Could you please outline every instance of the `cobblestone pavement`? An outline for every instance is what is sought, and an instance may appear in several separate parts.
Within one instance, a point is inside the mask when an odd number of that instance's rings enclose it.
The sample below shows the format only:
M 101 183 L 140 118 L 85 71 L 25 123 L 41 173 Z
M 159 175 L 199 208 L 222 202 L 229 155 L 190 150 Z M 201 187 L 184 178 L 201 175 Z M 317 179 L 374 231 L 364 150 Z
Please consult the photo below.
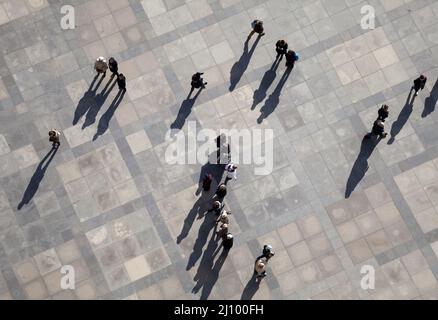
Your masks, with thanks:
M 438 114 L 434 109 L 438 93 L 438 2 L 433 0 L 106 0 L 0 0 L 0 212 L 0 299 L 241 299 L 419 299 L 438 298 Z M 199 128 L 269 128 L 274 130 L 274 165 L 272 175 L 256 176 L 252 165 L 239 165 L 237 180 L 230 182 L 225 204 L 233 213 L 230 227 L 236 240 L 228 256 L 211 257 L 218 244 L 213 238 L 213 219 L 202 214 L 210 204 L 209 195 L 195 196 L 202 164 L 170 165 L 163 159 L 168 144 L 164 135 L 175 120 L 190 88 L 190 75 L 201 70 L 208 84 L 196 101 L 186 101 L 183 130 L 187 131 L 187 121 L 194 120 Z M 93 63 L 97 56 L 115 57 L 127 79 L 127 92 L 119 104 L 116 100 L 117 88 L 110 87 L 108 74 L 95 90 Z M 230 93 L 230 70 L 238 61 L 237 70 L 242 72 L 249 54 L 242 55 L 245 40 L 253 18 L 264 19 L 266 35 L 260 39 L 236 88 Z M 282 37 L 302 56 L 285 83 L 278 85 L 285 70 L 283 61 L 271 80 L 268 71 L 275 57 L 274 43 Z M 392 134 L 372 150 L 360 144 L 383 102 L 391 106 L 385 129 Z M 276 254 L 268 265 L 268 276 L 257 286 L 250 281 L 254 261 L 265 243 L 273 244 Z M 61 265 L 73 265 L 76 276 L 76 290 L 60 290 Z M 424 72 L 430 80 L 412 105 L 406 102 L 413 79 Z M 375 30 L 362 30 L 360 9 L 367 3 L 375 8 L 377 16 Z M 75 9 L 76 30 L 61 30 L 61 5 L 70 3 Z M 362 265 L 373 265 L 376 272 L 375 290 L 362 290 L 360 284 Z M 51 155 L 47 133 L 52 127 L 62 130 L 60 149 Z M 253 96 L 275 100 L 272 107 L 265 99 L 252 109 Z M 266 118 L 257 123 L 262 110 Z

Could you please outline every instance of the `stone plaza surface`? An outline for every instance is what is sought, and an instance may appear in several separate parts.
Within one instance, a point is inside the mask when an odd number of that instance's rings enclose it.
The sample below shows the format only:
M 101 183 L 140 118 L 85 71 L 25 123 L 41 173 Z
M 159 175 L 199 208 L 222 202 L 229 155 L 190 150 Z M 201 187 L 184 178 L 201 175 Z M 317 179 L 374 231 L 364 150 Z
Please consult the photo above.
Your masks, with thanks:
M 0 299 L 302 299 L 438 299 L 438 114 L 433 107 L 437 100 L 438 54 L 438 0 L 116 0 L 0 0 L 0 270 Z M 187 120 L 196 121 L 198 128 L 269 128 L 274 130 L 274 167 L 271 175 L 255 176 L 253 165 L 239 165 L 237 181 L 231 181 L 225 201 L 232 214 L 230 228 L 236 240 L 226 259 L 211 256 L 219 243 L 213 240 L 212 215 L 202 216 L 211 203 L 208 197 L 195 195 L 203 164 L 169 165 L 163 157 L 169 142 L 164 139 L 190 89 L 190 76 L 200 70 L 208 84 L 188 112 L 183 130 L 187 130 Z M 361 148 L 362 138 L 372 125 L 380 105 L 385 103 L 391 106 L 385 129 L 392 134 L 379 143 L 368 160 L 368 168 L 350 196 L 345 199 L 346 185 Z M 99 55 L 118 59 L 120 72 L 127 76 L 127 92 L 119 104 L 115 102 L 117 86 L 106 95 L 98 95 L 108 83 L 109 73 L 96 91 L 90 87 L 94 78 L 93 63 Z M 282 88 L 277 85 L 285 70 L 283 60 L 266 92 L 260 84 L 275 58 L 275 42 L 282 37 L 302 56 Z M 236 88 L 230 93 L 230 71 L 241 56 L 252 20 L 263 19 L 266 35 L 260 39 Z M 265 243 L 272 244 L 276 253 L 269 263 L 267 275 L 256 288 L 250 283 L 254 262 Z M 76 290 L 60 289 L 60 267 L 72 264 L 76 275 Z M 377 14 L 375 30 L 363 30 L 360 26 L 362 5 L 372 4 Z M 412 82 L 421 72 L 428 76 L 428 82 L 411 107 L 406 102 Z M 362 290 L 360 285 L 362 265 L 373 265 L 376 271 L 375 290 Z M 52 127 L 61 129 L 61 146 L 48 165 L 46 156 L 50 149 L 47 133 Z M 74 5 L 76 29 L 61 30 L 61 7 L 65 4 Z M 73 126 L 76 109 L 94 99 L 101 100 Z M 265 99 L 252 109 L 255 91 Z M 271 110 L 265 104 L 270 97 L 279 101 Z M 257 123 L 261 110 L 266 112 L 262 123 Z M 249 43 L 250 50 L 256 39 L 255 35 Z

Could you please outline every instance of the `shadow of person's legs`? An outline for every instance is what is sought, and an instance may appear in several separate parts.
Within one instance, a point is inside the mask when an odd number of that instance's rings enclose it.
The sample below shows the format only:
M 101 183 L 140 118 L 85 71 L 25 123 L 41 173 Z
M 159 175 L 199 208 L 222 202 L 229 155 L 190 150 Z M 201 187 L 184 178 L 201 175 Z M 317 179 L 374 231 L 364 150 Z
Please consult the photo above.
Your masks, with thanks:
M 391 127 L 390 134 L 390 139 L 388 140 L 388 144 L 392 144 L 395 140 L 395 138 L 400 132 L 408 120 L 413 110 L 413 104 L 414 99 L 410 99 L 412 93 L 412 89 L 408 96 L 404 106 L 399 114 L 397 119 L 393 123 Z
M 251 278 L 246 285 L 243 291 L 241 296 L 241 300 L 251 300 L 259 288 L 260 283 L 261 282 L 257 281 L 257 275 L 254 271 L 253 274 Z
M 190 115 L 192 108 L 203 88 L 200 88 L 196 94 L 193 98 L 189 98 L 183 101 L 180 108 L 178 112 L 177 118 L 174 121 L 170 126 L 171 129 L 182 129 L 188 116 Z
M 94 100 L 95 98 L 96 92 L 98 88 L 103 80 L 104 77 L 101 77 L 98 83 L 94 89 L 93 88 L 94 85 L 99 76 L 99 74 L 98 73 L 93 79 L 88 89 L 84 94 L 84 95 L 80 100 L 75 110 L 74 117 L 72 123 L 74 125 L 76 125 L 83 115 L 85 115 L 90 108 L 92 108 L 95 102 Z
M 200 300 L 206 300 L 210 296 L 211 292 L 219 277 L 219 274 L 222 267 L 228 255 L 228 250 L 223 250 L 214 264 L 213 268 L 211 270 L 208 274 L 206 280 L 203 285 L 203 289 L 201 295 Z M 214 255 L 213 258 L 214 260 Z
M 192 208 L 189 212 L 184 221 L 183 227 L 180 233 L 177 237 L 176 243 L 179 244 L 188 234 L 191 228 L 196 217 L 197 215 L 199 220 L 202 216 L 207 210 L 205 203 L 205 199 L 201 198 L 199 198 L 195 203 Z
M 94 142 L 97 138 L 105 133 L 109 126 L 109 124 L 117 108 L 122 101 L 126 92 L 126 90 L 119 90 L 119 91 L 116 96 L 107 110 L 101 117 L 99 121 L 97 131 L 93 138 Z
M 230 71 L 230 84 L 229 91 L 233 91 L 236 87 L 247 68 L 257 45 L 261 38 L 261 36 L 258 36 L 256 40 L 253 44 L 250 50 L 248 52 L 248 45 L 249 39 L 246 40 L 244 44 L 244 49 L 242 54 L 238 61 L 233 65 Z
M 430 93 L 429 98 L 428 96 L 425 100 L 425 105 L 421 116 L 424 118 L 425 117 L 426 117 L 433 112 L 434 112 L 438 99 L 438 80 L 437 80 L 434 85 Z
M 253 110 L 254 110 L 256 106 L 266 98 L 267 92 L 267 91 L 273 82 L 276 76 L 276 71 L 280 63 L 280 61 L 277 56 L 277 58 L 274 62 L 270 68 L 264 75 L 262 79 L 258 88 L 254 91 L 253 98 L 253 102 L 251 108 Z
M 17 209 L 19 210 L 24 206 L 22 205 L 28 204 L 33 197 L 37 191 L 42 180 L 49 165 L 53 159 L 58 149 L 58 148 L 53 147 L 45 156 L 38 165 L 23 195 L 21 202 L 18 204 Z
M 381 139 L 377 138 L 371 137 L 371 139 L 366 139 L 365 137 L 362 139 L 360 152 L 357 158 L 354 163 L 349 177 L 347 181 L 345 193 L 345 198 L 349 198 L 351 194 L 362 179 L 365 175 L 369 167 L 368 160 L 376 146 L 377 146 Z
M 94 98 L 94 102 L 90 108 L 89 108 L 84 121 L 82 128 L 83 129 L 93 124 L 96 120 L 97 115 L 110 93 L 113 89 L 116 83 L 116 81 L 112 81 L 112 77 L 107 83 L 103 90 L 97 95 Z
M 291 74 L 292 68 L 287 68 L 284 73 L 282 77 L 276 87 L 263 106 L 260 110 L 260 115 L 258 119 L 257 120 L 258 123 L 262 123 L 262 121 L 266 118 L 275 110 L 279 103 L 280 99 L 281 92 L 290 74 Z

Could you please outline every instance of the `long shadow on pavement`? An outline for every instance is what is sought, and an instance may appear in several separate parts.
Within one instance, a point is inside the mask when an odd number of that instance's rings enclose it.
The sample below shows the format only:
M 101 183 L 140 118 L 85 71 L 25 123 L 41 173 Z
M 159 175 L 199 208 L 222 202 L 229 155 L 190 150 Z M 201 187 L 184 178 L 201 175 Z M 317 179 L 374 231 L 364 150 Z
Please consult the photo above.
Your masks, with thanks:
M 272 65 L 268 71 L 266 71 L 262 79 L 258 88 L 254 92 L 253 97 L 253 101 L 251 109 L 254 110 L 257 105 L 265 99 L 267 95 L 267 91 L 272 84 L 275 79 L 277 69 L 281 61 L 277 58 Z
M 364 137 L 362 140 L 360 152 L 353 166 L 349 177 L 346 185 L 345 198 L 348 198 L 365 175 L 368 169 L 369 169 L 368 160 L 375 148 L 381 140 L 380 138 L 375 139 L 374 137 L 367 139 Z
M 184 125 L 185 121 L 190 114 L 193 106 L 202 90 L 202 89 L 203 88 L 199 89 L 195 96 L 192 98 L 187 97 L 182 103 L 179 110 L 177 117 L 174 121 L 170 126 L 171 129 L 181 129 Z
M 253 275 L 251 279 L 249 280 L 244 289 L 241 296 L 241 300 L 251 300 L 259 288 L 260 282 L 261 281 L 257 281 L 257 276 L 254 272 Z
M 109 126 L 109 124 L 117 108 L 122 101 L 126 92 L 125 90 L 119 90 L 119 91 L 116 96 L 107 110 L 101 117 L 99 121 L 97 131 L 93 138 L 94 142 L 97 138 L 105 133 Z
M 233 65 L 230 71 L 230 84 L 229 91 L 233 91 L 237 85 L 246 70 L 248 66 L 252 56 L 255 50 L 257 45 L 261 38 L 259 35 L 253 44 L 250 50 L 248 52 L 248 44 L 249 40 L 247 39 L 244 44 L 244 50 L 241 56 L 237 62 Z
M 430 93 L 430 96 L 425 99 L 425 104 L 424 109 L 421 116 L 423 117 L 423 118 L 428 116 L 430 113 L 434 112 L 438 99 L 438 80 L 437 80 L 434 85 Z
M 59 148 L 52 148 L 45 156 L 38 165 L 24 193 L 21 201 L 18 205 L 17 209 L 20 210 L 24 204 L 28 204 L 33 197 L 37 191 L 42 180 L 49 165 L 53 159 L 58 149 Z M 47 158 L 49 160 L 46 162 Z
M 72 122 L 73 125 L 76 125 L 82 116 L 86 114 L 93 106 L 95 102 L 96 91 L 102 82 L 104 77 L 103 75 L 101 78 L 94 89 L 93 88 L 94 85 L 99 76 L 100 75 L 96 75 L 90 85 L 88 89 L 78 103 L 78 104 L 75 110 L 74 118 Z
M 395 138 L 400 132 L 408 120 L 413 110 L 413 103 L 415 99 L 415 95 L 411 101 L 412 90 L 411 90 L 408 96 L 404 106 L 398 116 L 397 120 L 393 122 L 390 132 L 391 137 L 388 141 L 388 144 L 392 144 L 395 140 Z

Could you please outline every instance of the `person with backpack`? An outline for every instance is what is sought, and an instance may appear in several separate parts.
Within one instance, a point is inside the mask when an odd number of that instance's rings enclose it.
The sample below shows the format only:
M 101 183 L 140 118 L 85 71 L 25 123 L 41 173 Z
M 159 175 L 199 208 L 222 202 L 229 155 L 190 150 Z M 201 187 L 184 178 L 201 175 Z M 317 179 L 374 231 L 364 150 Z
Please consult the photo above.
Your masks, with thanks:
M 260 37 L 266 34 L 264 32 L 263 21 L 259 20 L 254 20 L 252 23 L 252 27 L 253 29 L 248 36 L 247 40 L 250 40 L 254 33 L 258 33 L 259 37 Z
M 373 125 L 371 132 L 365 136 L 365 138 L 369 139 L 374 136 L 377 136 L 382 139 L 386 138 L 387 134 L 388 133 L 384 132 L 384 122 L 380 120 L 376 120 Z
M 414 80 L 414 84 L 411 90 L 414 89 L 415 91 L 415 96 L 418 96 L 418 92 L 420 89 L 423 90 L 427 81 L 427 77 L 423 76 L 425 75 L 420 75 L 420 77 Z
M 288 49 L 288 45 L 286 41 L 284 40 L 278 40 L 276 44 L 276 49 L 277 55 L 276 59 L 282 60 L 283 56 L 286 54 L 287 54 Z
M 286 67 L 289 68 L 293 68 L 295 63 L 295 62 L 299 60 L 299 56 L 295 51 L 291 50 L 290 50 L 285 54 L 286 62 Z

